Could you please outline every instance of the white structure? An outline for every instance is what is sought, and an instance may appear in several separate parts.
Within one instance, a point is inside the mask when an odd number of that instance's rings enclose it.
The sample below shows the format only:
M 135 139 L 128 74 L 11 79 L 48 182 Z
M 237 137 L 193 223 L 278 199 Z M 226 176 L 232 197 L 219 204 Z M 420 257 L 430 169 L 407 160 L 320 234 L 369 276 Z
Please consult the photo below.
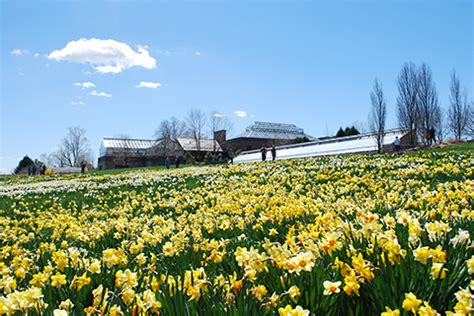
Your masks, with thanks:
M 277 160 L 299 158 L 336 155 L 373 153 L 377 153 L 377 144 L 373 133 L 365 133 L 365 134 L 320 140 L 299 144 L 280 146 L 276 147 L 277 153 Z M 399 129 L 385 131 L 383 146 L 385 152 L 393 151 L 393 143 L 397 136 L 403 142 L 403 138 L 407 135 L 406 131 Z M 234 163 L 252 162 L 261 161 L 261 154 L 260 149 L 243 152 L 238 156 L 233 159 Z M 270 148 L 267 148 L 267 161 L 272 159 Z
M 64 174 L 79 173 L 81 172 L 81 168 L 79 167 L 52 167 L 52 170 L 57 174 Z
M 208 152 L 222 152 L 222 149 L 218 142 L 210 139 L 201 139 L 199 143 L 199 151 Z M 198 151 L 197 141 L 193 138 L 185 138 L 179 137 L 181 138 L 177 138 L 177 141 L 184 151 Z
M 133 151 L 137 153 L 146 154 L 147 150 L 149 150 L 161 142 L 157 140 L 141 139 L 114 138 L 113 138 L 103 138 L 100 148 L 99 153 L 99 158 L 108 155 L 121 154 L 125 148 L 128 151 Z
M 254 121 L 250 126 L 246 127 L 245 131 L 236 138 L 245 138 L 262 139 L 285 140 L 293 140 L 298 138 L 302 138 L 306 137 L 310 140 L 315 140 L 315 138 L 309 135 L 305 134 L 303 129 L 298 127 L 294 124 L 278 123 L 266 122 Z

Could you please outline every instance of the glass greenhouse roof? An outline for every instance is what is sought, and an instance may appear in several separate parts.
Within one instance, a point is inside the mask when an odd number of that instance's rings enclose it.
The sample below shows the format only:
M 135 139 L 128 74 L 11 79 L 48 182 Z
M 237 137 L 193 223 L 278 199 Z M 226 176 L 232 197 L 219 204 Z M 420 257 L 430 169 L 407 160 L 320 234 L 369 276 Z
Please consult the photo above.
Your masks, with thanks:
M 294 139 L 300 137 L 307 137 L 310 139 L 315 139 L 310 136 L 305 134 L 303 129 L 298 127 L 293 124 L 276 123 L 266 122 L 262 122 L 256 121 L 246 128 L 245 132 L 244 132 L 236 138 L 254 138 L 277 139 Z
M 106 148 L 118 148 L 141 149 L 147 149 L 159 143 L 160 142 L 156 140 L 136 139 L 113 138 L 104 138 L 102 142 L 103 147 Z
M 373 132 L 372 133 L 358 135 L 315 141 L 306 143 L 276 147 L 277 151 L 277 160 L 284 159 L 311 157 L 345 154 L 368 153 L 377 151 L 377 147 Z M 244 151 L 234 159 L 234 163 L 250 162 L 261 161 L 261 154 L 260 150 Z M 396 137 L 400 138 L 406 135 L 406 131 L 398 129 L 387 131 L 384 138 L 384 146 L 391 145 L 395 141 Z

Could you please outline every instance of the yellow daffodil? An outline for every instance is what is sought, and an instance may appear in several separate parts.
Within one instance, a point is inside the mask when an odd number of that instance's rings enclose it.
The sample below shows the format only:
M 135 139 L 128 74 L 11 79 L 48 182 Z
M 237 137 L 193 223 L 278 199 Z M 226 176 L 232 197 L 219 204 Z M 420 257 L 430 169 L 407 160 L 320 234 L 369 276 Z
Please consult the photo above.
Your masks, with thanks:
M 402 306 L 405 311 L 410 311 L 414 314 L 415 314 L 422 302 L 422 301 L 417 298 L 414 294 L 410 292 L 411 293 L 405 293 L 405 298 L 403 302 L 402 301 Z
M 297 306 L 294 308 L 293 309 L 290 305 L 286 305 L 286 307 L 284 308 L 279 308 L 278 311 L 280 316 L 308 316 L 310 312 L 308 311 L 310 310 L 304 310 L 301 306 Z
M 397 309 L 393 310 L 389 307 L 385 307 L 386 311 L 381 313 L 381 315 L 379 316 L 398 316 L 400 315 L 400 311 Z
M 83 286 L 88 285 L 90 284 L 91 280 L 88 276 L 87 278 L 87 274 L 86 271 L 83 275 L 79 276 L 74 276 L 73 281 L 72 279 L 71 286 L 73 287 L 77 290 L 80 291 Z
M 341 281 L 334 282 L 328 281 L 324 281 L 323 286 L 324 286 L 324 290 L 323 294 L 325 295 L 329 295 L 336 294 L 340 292 L 340 288 L 339 288 L 342 283 Z
M 58 288 L 67 283 L 66 279 L 66 275 L 62 274 L 58 272 L 56 274 L 51 276 L 51 285 Z

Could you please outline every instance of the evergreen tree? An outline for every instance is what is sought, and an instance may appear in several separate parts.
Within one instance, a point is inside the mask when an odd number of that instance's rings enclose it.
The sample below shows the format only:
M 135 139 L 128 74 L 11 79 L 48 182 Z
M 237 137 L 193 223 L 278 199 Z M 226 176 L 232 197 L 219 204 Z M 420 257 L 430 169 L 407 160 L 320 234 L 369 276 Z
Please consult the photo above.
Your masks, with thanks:
M 14 173 L 17 174 L 19 173 L 26 168 L 27 168 L 33 165 L 34 164 L 33 160 L 26 155 L 25 155 L 22 160 L 21 159 L 17 167 L 15 168 Z
M 348 128 L 346 132 L 346 136 L 350 136 L 355 135 L 361 134 L 360 133 L 355 126 L 351 126 L 353 127 Z
M 345 132 L 342 128 L 341 126 L 340 128 L 336 134 L 336 137 L 341 137 L 345 136 Z
M 351 126 L 353 127 L 347 127 L 344 129 L 343 130 L 341 126 L 340 128 L 336 134 L 336 137 L 340 137 L 356 135 L 360 134 L 360 132 L 354 127 L 356 126 Z

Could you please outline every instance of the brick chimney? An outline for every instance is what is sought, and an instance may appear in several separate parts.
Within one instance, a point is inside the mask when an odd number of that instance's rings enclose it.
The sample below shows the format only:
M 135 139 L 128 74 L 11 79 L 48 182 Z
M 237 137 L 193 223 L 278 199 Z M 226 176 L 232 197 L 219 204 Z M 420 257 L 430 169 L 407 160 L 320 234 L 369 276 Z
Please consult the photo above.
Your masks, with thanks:
M 224 149 L 226 141 L 226 130 L 219 130 L 214 132 L 214 140 Z

